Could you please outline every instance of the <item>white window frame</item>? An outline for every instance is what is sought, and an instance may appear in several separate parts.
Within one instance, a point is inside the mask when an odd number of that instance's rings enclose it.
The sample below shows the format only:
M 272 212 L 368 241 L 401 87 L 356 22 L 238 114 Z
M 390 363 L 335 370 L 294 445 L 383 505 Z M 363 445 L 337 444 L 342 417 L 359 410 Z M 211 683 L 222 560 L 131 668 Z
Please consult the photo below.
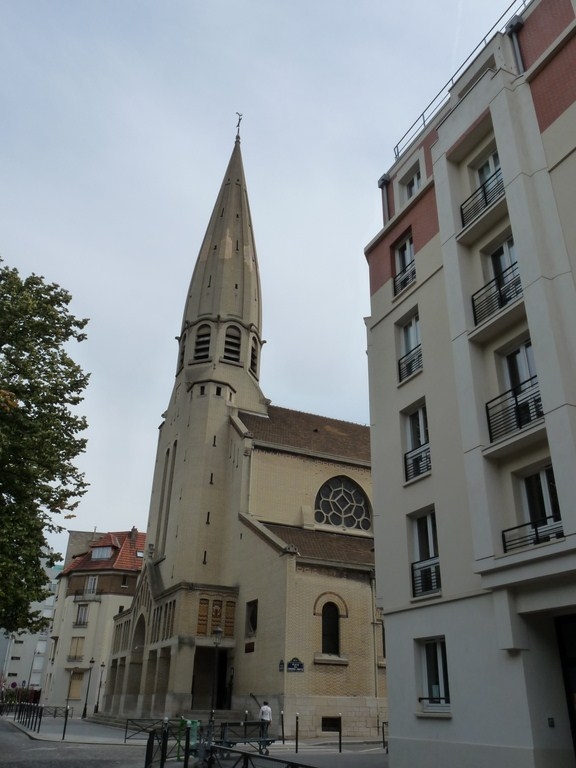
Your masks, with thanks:
M 422 178 L 421 173 L 419 165 L 413 173 L 404 183 L 405 190 L 406 194 L 406 200 L 409 200 L 417 194 L 422 185 Z
M 479 186 L 483 186 L 489 178 L 493 176 L 500 168 L 500 163 L 498 151 L 494 150 L 484 159 L 482 163 L 477 166 L 476 170 Z
M 405 355 L 419 347 L 421 343 L 419 314 L 417 310 L 401 327 L 401 332 L 402 342 L 401 346 L 402 350 L 402 355 Z
M 429 444 L 429 436 L 426 405 L 424 403 L 406 415 L 407 437 L 408 452 Z
M 97 594 L 98 576 L 96 575 L 90 575 L 86 577 L 85 587 L 84 594 Z
M 539 531 L 552 526 L 561 520 L 561 515 L 555 489 L 555 481 L 552 464 L 547 464 L 529 475 L 525 475 L 522 479 L 521 490 L 523 511 L 526 522 L 535 523 L 544 518 L 535 514 L 536 510 L 531 502 L 528 486 L 528 481 L 535 479 L 539 485 L 541 495 L 540 499 L 543 507 L 545 521 L 543 525 L 537 527 Z
M 521 385 L 536 375 L 536 370 L 531 341 L 528 339 L 520 344 L 515 348 L 507 352 L 505 356 L 505 365 L 504 369 L 507 386 L 508 389 L 519 388 L 520 392 L 522 388 Z
M 395 248 L 396 264 L 396 273 L 399 274 L 405 270 L 414 263 L 414 247 L 412 234 L 410 234 L 401 241 Z
M 450 699 L 446 645 L 444 637 L 427 638 L 421 641 L 422 683 L 423 694 L 419 700 L 424 711 L 437 712 L 450 712 Z

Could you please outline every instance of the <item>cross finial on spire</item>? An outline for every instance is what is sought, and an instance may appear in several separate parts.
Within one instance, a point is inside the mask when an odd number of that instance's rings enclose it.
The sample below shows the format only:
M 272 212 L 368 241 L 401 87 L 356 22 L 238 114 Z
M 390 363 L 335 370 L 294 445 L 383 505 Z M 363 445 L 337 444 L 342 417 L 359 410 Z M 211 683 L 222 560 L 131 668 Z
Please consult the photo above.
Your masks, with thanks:
M 238 120 L 236 128 L 237 128 L 237 137 L 239 137 L 240 133 L 240 124 L 242 120 L 243 115 L 240 113 L 236 112 L 236 113 L 238 116 Z

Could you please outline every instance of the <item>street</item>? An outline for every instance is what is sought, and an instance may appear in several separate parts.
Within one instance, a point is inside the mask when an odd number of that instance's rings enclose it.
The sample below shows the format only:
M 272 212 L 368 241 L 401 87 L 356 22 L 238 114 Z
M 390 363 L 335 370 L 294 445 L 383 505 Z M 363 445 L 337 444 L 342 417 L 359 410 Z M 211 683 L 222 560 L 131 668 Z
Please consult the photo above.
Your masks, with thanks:
M 144 768 L 145 742 L 131 742 L 127 744 L 75 743 L 55 739 L 47 740 L 34 739 L 14 726 L 12 721 L 0 717 L 0 766 L 10 766 L 16 768 L 60 768 L 64 767 L 99 768 Z M 254 768 L 283 768 L 287 762 L 299 762 L 310 768 L 388 768 L 388 758 L 381 746 L 357 743 L 343 744 L 343 751 L 339 754 L 337 745 L 301 744 L 298 753 L 291 751 L 290 746 L 277 743 L 270 748 L 270 756 L 274 761 L 261 757 L 256 753 L 251 754 Z M 230 766 L 235 762 L 234 758 L 221 761 L 222 768 Z M 172 759 L 166 764 L 177 766 L 181 764 Z

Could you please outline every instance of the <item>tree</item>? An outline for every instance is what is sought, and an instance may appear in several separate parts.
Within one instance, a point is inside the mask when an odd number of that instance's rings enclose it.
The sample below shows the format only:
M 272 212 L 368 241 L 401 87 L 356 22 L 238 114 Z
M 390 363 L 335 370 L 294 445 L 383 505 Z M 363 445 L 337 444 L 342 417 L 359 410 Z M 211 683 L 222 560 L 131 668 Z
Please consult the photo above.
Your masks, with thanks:
M 49 551 L 45 533 L 62 531 L 56 516 L 70 517 L 87 487 L 84 476 L 72 462 L 85 449 L 86 441 L 80 434 L 86 427 L 85 417 L 75 412 L 89 378 L 66 352 L 72 341 L 82 342 L 87 321 L 77 319 L 69 311 L 71 295 L 56 284 L 47 284 L 42 277 L 34 274 L 23 280 L 17 270 L 6 266 L 0 261 L 0 625 L 6 632 L 37 631 L 47 624 L 38 611 L 31 608 L 31 603 L 41 601 L 47 596 L 44 564 L 52 565 L 61 557 Z

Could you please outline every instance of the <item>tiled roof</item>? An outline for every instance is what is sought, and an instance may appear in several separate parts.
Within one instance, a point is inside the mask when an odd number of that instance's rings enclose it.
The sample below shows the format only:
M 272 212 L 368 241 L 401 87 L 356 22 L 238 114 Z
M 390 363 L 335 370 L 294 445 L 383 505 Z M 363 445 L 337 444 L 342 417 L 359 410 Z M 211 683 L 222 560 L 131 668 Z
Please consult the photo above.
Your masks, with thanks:
M 366 462 L 370 462 L 370 438 L 369 427 L 322 416 L 305 413 L 275 406 L 268 406 L 268 418 L 245 412 L 240 412 L 240 418 L 256 440 L 278 446 L 291 447 L 296 449 Z
M 302 557 L 334 562 L 351 565 L 358 564 L 369 566 L 374 565 L 374 546 L 372 538 L 313 530 L 275 524 L 265 523 L 265 527 L 288 545 L 294 546 Z
M 100 536 L 101 537 L 89 543 L 90 549 L 76 556 L 64 569 L 62 573 L 66 575 L 73 571 L 107 571 L 111 570 L 138 571 L 142 568 L 144 547 L 146 534 L 134 528 L 130 531 L 116 532 L 110 532 Z M 111 547 L 112 551 L 111 557 L 106 559 L 98 558 L 92 559 L 92 551 L 93 547 Z

